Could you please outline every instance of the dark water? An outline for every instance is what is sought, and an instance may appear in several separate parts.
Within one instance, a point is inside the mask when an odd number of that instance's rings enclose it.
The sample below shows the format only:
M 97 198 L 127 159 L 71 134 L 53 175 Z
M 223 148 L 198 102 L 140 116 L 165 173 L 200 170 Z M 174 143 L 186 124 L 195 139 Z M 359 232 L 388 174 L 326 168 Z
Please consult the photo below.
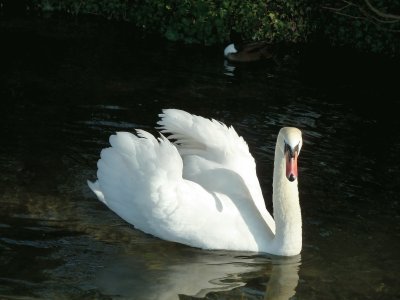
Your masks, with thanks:
M 143 38 L 128 26 L 95 20 L 51 18 L 47 19 L 1 19 L 0 120 L 0 299 L 191 299 L 195 297 L 211 299 L 400 299 L 400 218 L 399 175 L 400 134 L 398 78 L 388 75 L 390 70 L 399 70 L 392 62 L 334 52 L 322 52 L 311 47 L 299 54 L 294 50 L 279 55 L 275 61 L 236 66 L 234 70 L 224 65 L 221 48 L 200 48 L 170 43 L 152 38 Z M 267 205 L 271 209 L 272 160 L 275 138 L 280 127 L 285 125 L 298 126 L 304 133 L 304 146 L 301 154 L 299 183 L 303 220 L 303 252 L 295 258 L 281 258 L 251 253 L 200 250 L 159 240 L 135 230 L 98 202 L 86 185 L 86 179 L 94 179 L 100 150 L 108 145 L 108 136 L 116 131 L 131 131 L 140 127 L 152 132 L 161 109 L 172 107 L 218 119 L 232 125 L 246 139 L 255 158 Z

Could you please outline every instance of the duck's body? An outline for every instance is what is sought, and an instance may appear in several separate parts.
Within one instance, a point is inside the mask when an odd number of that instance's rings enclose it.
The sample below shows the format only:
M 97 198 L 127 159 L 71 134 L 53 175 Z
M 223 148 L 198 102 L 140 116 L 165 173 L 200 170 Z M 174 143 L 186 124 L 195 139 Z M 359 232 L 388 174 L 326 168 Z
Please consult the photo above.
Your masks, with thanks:
M 169 109 L 162 112 L 159 124 L 163 132 L 171 134 L 169 138 L 177 141 L 172 144 L 165 136 L 158 139 L 144 131 L 138 130 L 138 136 L 124 132 L 118 133 L 110 138 L 111 147 L 103 150 L 98 165 L 97 182 L 88 184 L 101 201 L 126 221 L 143 231 L 163 239 L 206 249 L 219 249 L 264 252 L 280 255 L 297 255 L 301 249 L 301 218 L 297 186 L 297 155 L 301 146 L 301 132 L 294 128 L 283 128 L 278 136 L 274 174 L 274 193 L 273 198 L 275 221 L 266 209 L 255 168 L 255 163 L 243 138 L 238 136 L 232 127 L 227 127 L 220 122 L 199 117 L 180 110 Z M 294 167 L 287 169 L 285 154 L 292 154 L 289 166 Z
M 224 51 L 224 55 L 229 61 L 236 62 L 252 62 L 272 58 L 273 56 L 271 49 L 271 45 L 265 41 L 258 41 L 260 42 L 242 43 L 232 43 L 225 47 Z

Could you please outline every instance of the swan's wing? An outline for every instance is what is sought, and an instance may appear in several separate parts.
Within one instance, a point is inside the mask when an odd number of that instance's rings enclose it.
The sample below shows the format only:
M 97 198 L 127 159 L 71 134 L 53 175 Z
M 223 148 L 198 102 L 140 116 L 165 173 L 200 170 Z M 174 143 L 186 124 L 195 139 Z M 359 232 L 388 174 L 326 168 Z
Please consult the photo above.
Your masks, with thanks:
M 249 152 L 247 143 L 236 132 L 233 127 L 228 127 L 224 124 L 214 119 L 207 119 L 200 116 L 193 115 L 181 110 L 173 109 L 164 109 L 162 114 L 160 114 L 161 119 L 158 123 L 162 132 L 171 134 L 167 138 L 175 140 L 181 155 L 197 155 L 218 163 L 230 169 L 235 167 L 243 158 L 248 163 L 255 165 L 254 160 Z
M 182 160 L 175 146 L 163 137 L 159 139 L 144 131 L 138 130 L 138 136 L 129 133 L 121 132 L 111 136 L 110 141 L 112 147 L 102 150 L 101 158 L 98 162 L 97 181 L 93 183 L 89 182 L 89 186 L 95 193 L 99 199 L 122 218 L 142 231 L 164 239 L 203 248 L 226 248 L 226 245 L 221 245 L 221 236 L 226 235 L 227 228 L 231 229 L 236 226 L 241 213 L 236 210 L 237 216 L 230 221 L 224 221 L 224 227 L 217 223 L 221 220 L 220 212 L 216 207 L 217 203 L 215 197 L 198 184 L 182 178 Z M 248 230 L 245 224 L 241 227 Z M 214 230 L 204 230 L 210 227 Z
M 173 109 L 165 109 L 160 115 L 161 119 L 158 123 L 162 132 L 171 134 L 167 138 L 175 140 L 179 151 L 182 156 L 192 156 L 199 157 L 209 162 L 213 162 L 223 168 L 233 171 L 241 176 L 247 187 L 255 204 L 264 217 L 268 225 L 274 230 L 275 225 L 273 219 L 266 209 L 259 182 L 256 173 L 256 165 L 254 159 L 250 153 L 248 146 L 242 137 L 238 135 L 232 126 L 228 127 L 224 124 L 213 119 L 207 119 L 200 116 L 193 115 L 181 110 Z M 198 164 L 195 168 L 199 168 Z

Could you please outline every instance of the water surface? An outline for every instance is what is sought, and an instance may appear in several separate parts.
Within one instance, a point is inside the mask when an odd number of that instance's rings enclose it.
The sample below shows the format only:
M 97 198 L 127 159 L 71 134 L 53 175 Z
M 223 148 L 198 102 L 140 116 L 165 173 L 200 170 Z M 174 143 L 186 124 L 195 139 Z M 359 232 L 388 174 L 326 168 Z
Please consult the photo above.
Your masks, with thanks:
M 100 299 L 268 299 L 400 299 L 399 188 L 400 121 L 395 110 L 398 100 L 395 79 L 386 75 L 392 65 L 386 62 L 366 60 L 356 55 L 343 62 L 344 55 L 322 54 L 310 48 L 299 57 L 292 50 L 282 54 L 275 60 L 256 64 L 231 66 L 224 64 L 221 48 L 201 48 L 170 43 L 151 37 L 143 37 L 127 25 L 102 21 L 58 18 L 40 19 L 1 19 L 2 40 L 0 82 L 0 173 L 0 297 L 10 299 L 32 298 L 59 299 L 81 298 Z M 159 240 L 136 230 L 98 202 L 85 183 L 96 178 L 96 162 L 102 148 L 107 147 L 109 135 L 117 131 L 132 131 L 137 127 L 155 133 L 154 127 L 162 108 L 179 108 L 233 125 L 246 140 L 257 162 L 257 168 L 267 207 L 271 210 L 271 189 L 274 143 L 280 126 L 297 126 L 304 132 L 304 144 L 299 163 L 300 170 L 299 183 L 303 222 L 303 252 L 292 258 L 281 258 L 263 254 L 200 250 Z

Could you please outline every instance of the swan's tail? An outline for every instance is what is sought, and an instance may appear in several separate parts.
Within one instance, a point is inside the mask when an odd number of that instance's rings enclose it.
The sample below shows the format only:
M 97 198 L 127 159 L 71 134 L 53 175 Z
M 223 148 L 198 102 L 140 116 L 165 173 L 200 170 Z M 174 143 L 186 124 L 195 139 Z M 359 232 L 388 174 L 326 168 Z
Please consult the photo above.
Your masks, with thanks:
M 101 157 L 98 162 L 97 181 L 93 182 L 88 181 L 89 186 L 99 199 L 122 218 L 142 231 L 156 235 L 161 230 L 162 220 L 168 220 L 165 216 L 170 214 L 176 209 L 177 201 L 174 188 L 182 181 L 182 160 L 175 146 L 163 137 L 157 139 L 149 133 L 141 130 L 137 130 L 137 136 L 127 132 L 120 132 L 110 137 L 111 147 L 101 150 Z M 157 219 L 161 221 L 153 222 Z
M 106 204 L 106 202 L 103 194 L 100 188 L 99 184 L 97 180 L 94 182 L 90 182 L 92 181 L 87 180 L 87 183 L 90 188 L 95 194 L 98 198 L 99 200 L 105 204 Z

